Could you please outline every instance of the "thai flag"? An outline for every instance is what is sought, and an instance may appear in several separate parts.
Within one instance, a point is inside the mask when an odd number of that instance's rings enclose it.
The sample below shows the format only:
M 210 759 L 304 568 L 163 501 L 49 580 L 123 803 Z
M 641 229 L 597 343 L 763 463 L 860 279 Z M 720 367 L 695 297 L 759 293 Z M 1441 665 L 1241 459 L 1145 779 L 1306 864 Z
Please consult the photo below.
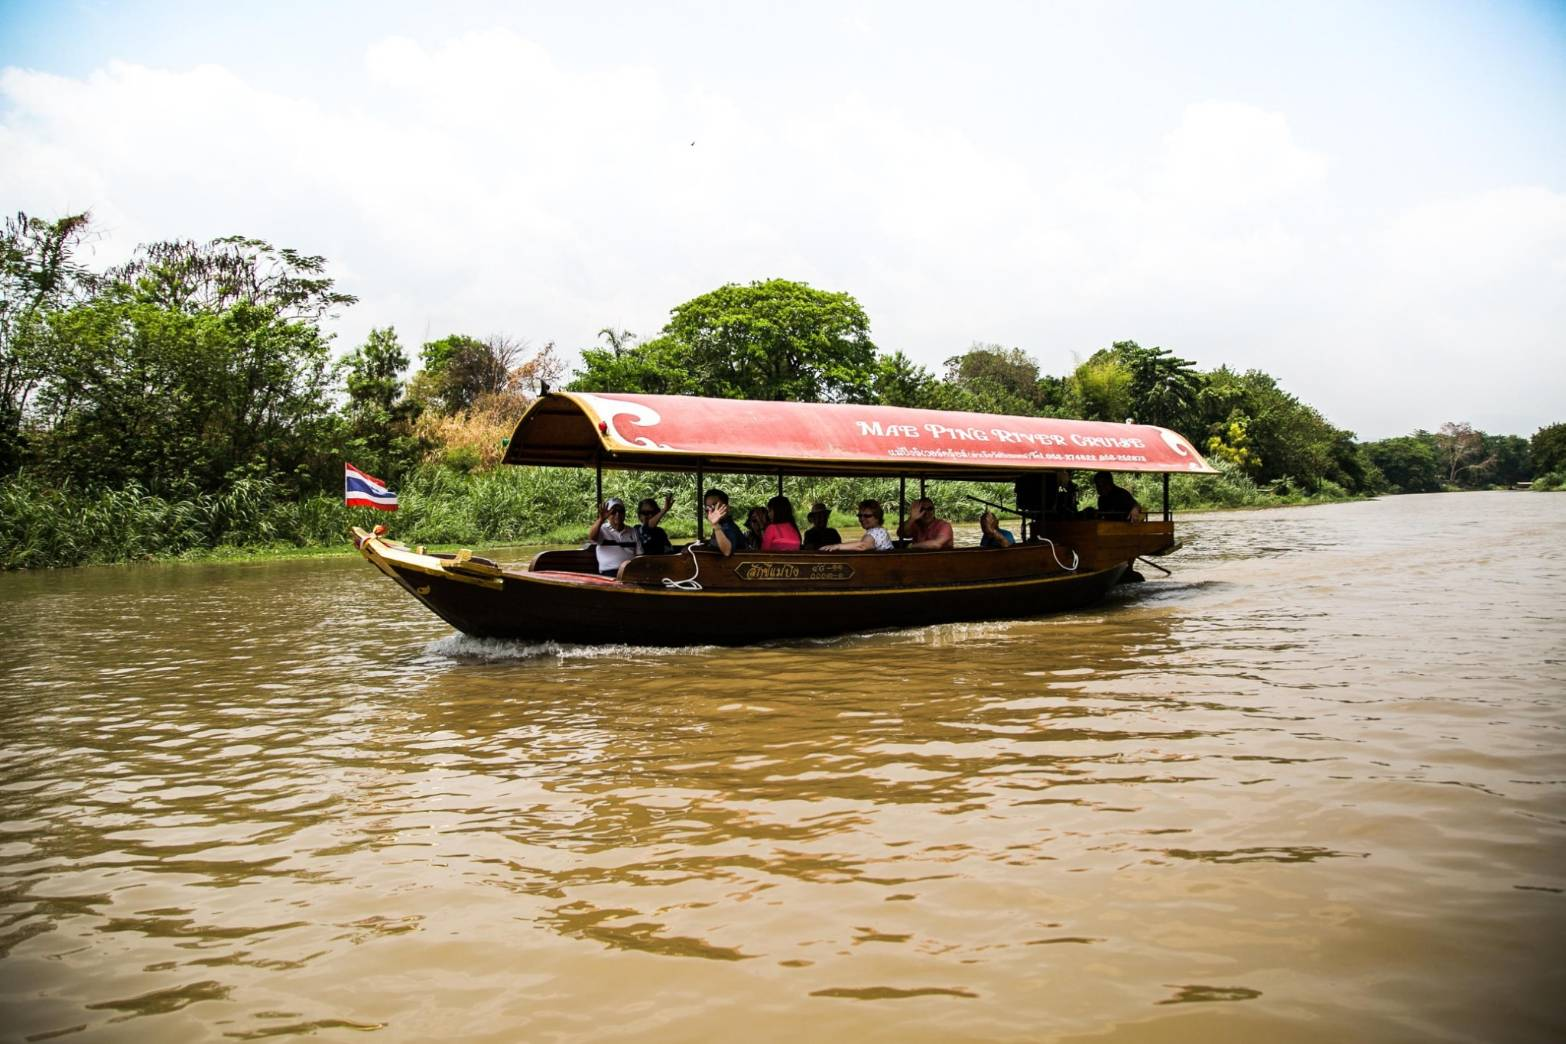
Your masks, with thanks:
M 388 489 L 382 481 L 358 469 L 350 463 L 345 463 L 345 505 L 367 507 L 387 511 L 395 511 L 399 507 L 396 493 Z

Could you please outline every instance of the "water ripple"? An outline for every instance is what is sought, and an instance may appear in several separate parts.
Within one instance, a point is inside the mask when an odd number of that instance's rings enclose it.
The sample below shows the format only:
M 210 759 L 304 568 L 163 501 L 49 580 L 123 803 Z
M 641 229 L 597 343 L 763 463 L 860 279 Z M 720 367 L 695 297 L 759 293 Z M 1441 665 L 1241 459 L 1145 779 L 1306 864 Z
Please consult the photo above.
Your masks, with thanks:
M 1566 522 L 1566 498 L 1476 494 L 1197 518 L 1172 578 L 1123 588 L 1096 610 L 1036 620 L 947 625 L 742 649 L 534 646 L 457 637 L 359 561 L 133 568 L 0 577 L 0 981 L 10 1032 L 29 1040 L 92 1032 L 122 1040 L 374 1032 L 389 1038 L 725 1037 L 760 1013 L 831 1036 L 1016 1039 L 1099 1033 L 1212 1009 L 1244 1011 L 1258 1039 L 1301 1034 L 1369 1040 L 1498 1036 L 1485 1012 L 1506 1012 L 1511 1039 L 1558 1038 L 1552 954 L 1566 930 L 1566 736 L 1565 557 L 1540 546 Z M 1449 548 L 1490 532 L 1482 564 Z

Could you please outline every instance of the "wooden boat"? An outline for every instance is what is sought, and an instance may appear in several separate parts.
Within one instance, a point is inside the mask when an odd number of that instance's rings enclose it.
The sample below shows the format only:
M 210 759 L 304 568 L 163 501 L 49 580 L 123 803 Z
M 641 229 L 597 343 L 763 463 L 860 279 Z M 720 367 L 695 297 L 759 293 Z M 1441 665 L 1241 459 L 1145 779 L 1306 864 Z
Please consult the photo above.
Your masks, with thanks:
M 429 555 L 356 527 L 354 542 L 363 556 L 454 628 L 478 637 L 602 644 L 736 644 L 954 621 L 1026 617 L 1093 604 L 1115 585 L 1139 556 L 1164 554 L 1177 547 L 1168 508 L 1168 474 L 1214 471 L 1180 434 L 1153 426 L 852 405 L 705 399 L 696 397 L 556 392 L 535 399 L 518 422 L 504 459 L 509 464 L 594 468 L 602 501 L 602 470 L 613 469 L 696 473 L 698 535 L 704 526 L 699 499 L 705 474 L 767 474 L 779 477 L 814 475 L 897 477 L 904 482 L 955 479 L 1014 482 L 1025 525 L 1014 548 L 931 551 L 735 553 L 692 547 L 671 555 L 637 557 L 623 564 L 615 577 L 599 576 L 594 551 L 543 551 L 525 568 L 509 568 L 467 552 Z M 1163 473 L 1164 517 L 1146 521 L 1051 516 L 1045 509 L 1044 484 L 1060 469 Z

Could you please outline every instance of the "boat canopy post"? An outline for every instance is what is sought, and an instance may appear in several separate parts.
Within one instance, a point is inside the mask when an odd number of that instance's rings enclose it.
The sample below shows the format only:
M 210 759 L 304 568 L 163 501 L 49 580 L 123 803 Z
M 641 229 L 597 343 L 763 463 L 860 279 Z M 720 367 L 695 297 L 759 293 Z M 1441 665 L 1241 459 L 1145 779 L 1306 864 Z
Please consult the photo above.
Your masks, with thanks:
M 783 471 L 780 469 L 777 474 L 777 496 L 781 498 L 784 494 L 784 478 Z
M 901 534 L 905 520 L 906 498 L 906 485 L 907 481 L 906 476 L 900 476 L 899 481 L 898 510 L 899 515 L 898 528 L 899 535 Z
M 595 483 L 596 501 L 594 507 L 595 511 L 601 509 L 604 504 L 601 455 L 595 452 Z
M 1170 477 L 1168 471 L 1162 474 L 1163 514 L 1163 521 L 1168 523 L 1171 519 L 1170 498 Z
M 696 538 L 698 542 L 704 540 L 704 474 L 702 462 L 698 461 L 695 474 L 696 480 L 696 492 L 695 496 L 696 506 Z
M 920 500 L 925 499 L 926 495 L 926 477 L 921 474 L 919 487 L 920 491 Z

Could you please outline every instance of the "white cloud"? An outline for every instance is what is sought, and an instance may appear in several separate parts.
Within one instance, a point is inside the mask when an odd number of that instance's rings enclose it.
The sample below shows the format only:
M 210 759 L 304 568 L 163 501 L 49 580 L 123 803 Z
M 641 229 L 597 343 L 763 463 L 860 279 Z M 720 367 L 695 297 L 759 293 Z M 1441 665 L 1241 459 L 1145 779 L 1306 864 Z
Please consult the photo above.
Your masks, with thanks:
M 1154 182 L 1160 194 L 1181 204 L 1183 210 L 1222 213 L 1245 212 L 1323 183 L 1329 168 L 1326 158 L 1299 146 L 1282 114 L 1232 102 L 1208 102 L 1188 106 L 1179 125 L 1166 137 L 1164 152 Z
M 1411 286 L 1438 286 L 1456 284 L 1478 288 L 1539 276 L 1558 289 L 1566 275 L 1566 195 L 1536 186 L 1490 190 L 1463 197 L 1437 199 L 1415 204 L 1399 214 L 1371 237 L 1370 246 L 1387 275 Z
M 1535 186 L 1492 190 L 1418 203 L 1395 215 L 1368 236 L 1356 290 L 1350 298 L 1365 336 L 1382 351 L 1364 354 L 1363 366 L 1378 368 L 1386 387 L 1413 401 L 1431 404 L 1440 414 L 1423 422 L 1427 428 L 1446 420 L 1468 420 L 1490 431 L 1510 431 L 1507 419 L 1520 403 L 1534 402 L 1558 415 L 1566 395 L 1566 262 L 1566 195 Z
M 1563 197 L 1545 189 L 1500 189 L 1466 198 L 1417 201 L 1373 229 L 1356 226 L 1338 197 L 1337 162 L 1298 139 L 1285 114 L 1230 100 L 1189 104 L 1147 140 L 1117 140 L 1118 127 L 1099 128 L 1117 148 L 999 140 L 953 122 L 935 121 L 893 92 L 824 94 L 761 105 L 714 84 L 638 63 L 567 64 L 527 37 L 496 30 L 429 44 L 394 36 L 364 48 L 354 98 L 303 98 L 209 65 L 175 71 L 115 62 L 80 80 L 10 69 L 0 75 L 0 192 L 13 206 L 44 215 L 91 207 L 111 236 L 101 255 L 115 261 L 141 240 L 243 233 L 326 255 L 343 288 L 362 297 L 339 326 L 346 345 L 373 326 L 396 325 L 408 346 L 452 331 L 505 333 L 579 349 L 605 324 L 653 334 L 675 304 L 724 282 L 781 275 L 855 293 L 871 313 L 878 342 L 933 365 L 978 339 L 1018 344 L 1058 371 L 1078 352 L 1127 336 L 1166 345 L 1209 366 L 1223 362 L 1269 369 L 1340 423 L 1391 414 L 1388 337 L 1415 329 L 1429 344 L 1459 346 L 1500 330 L 1519 347 L 1498 354 L 1512 373 L 1560 329 L 1557 286 L 1566 263 Z M 1389 430 L 1435 423 L 1410 403 Z M 1384 388 L 1380 402 L 1338 385 Z

